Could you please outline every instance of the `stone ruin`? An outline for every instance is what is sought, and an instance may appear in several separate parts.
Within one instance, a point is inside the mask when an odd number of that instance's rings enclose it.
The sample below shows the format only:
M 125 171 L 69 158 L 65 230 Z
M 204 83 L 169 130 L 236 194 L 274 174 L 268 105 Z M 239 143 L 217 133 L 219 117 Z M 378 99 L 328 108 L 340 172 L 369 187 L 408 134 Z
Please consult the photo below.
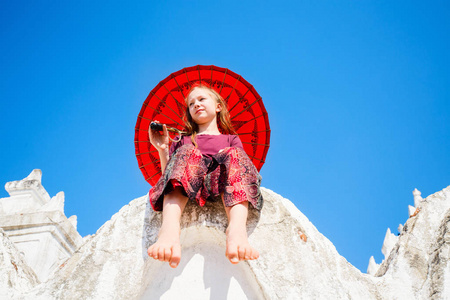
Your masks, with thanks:
M 72 256 L 81 244 L 82 239 L 76 229 L 77 223 L 76 215 L 69 218 L 64 215 L 64 192 L 60 192 L 55 196 L 51 198 L 41 183 L 42 170 L 34 170 L 23 180 L 7 182 L 5 188 L 11 197 L 0 199 L 0 226 L 34 272 L 41 282 L 46 281 L 51 274 L 65 261 Z
M 367 274 L 363 274 L 338 253 L 335 248 L 291 202 L 270 190 L 262 188 L 265 203 L 261 214 L 251 209 L 247 226 L 250 241 L 261 253 L 260 259 L 231 265 L 224 255 L 226 217 L 221 203 L 207 203 L 203 209 L 190 202 L 187 206 L 182 218 L 182 259 L 178 268 L 172 269 L 165 263 L 147 258 L 146 248 L 156 240 L 162 216 L 150 208 L 147 196 L 140 197 L 126 205 L 98 230 L 96 234 L 82 239 L 76 231 L 76 217 L 66 218 L 63 211 L 64 197 L 60 192 L 52 199 L 41 185 L 41 170 L 34 170 L 26 179 L 5 184 L 10 197 L 0 199 L 0 299 L 387 299 L 448 299 L 450 294 L 450 186 L 422 200 L 419 191 L 414 190 L 414 207 L 409 209 L 409 219 L 399 227 L 400 236 L 394 236 L 388 228 L 382 250 L 385 258 L 379 265 L 370 257 Z

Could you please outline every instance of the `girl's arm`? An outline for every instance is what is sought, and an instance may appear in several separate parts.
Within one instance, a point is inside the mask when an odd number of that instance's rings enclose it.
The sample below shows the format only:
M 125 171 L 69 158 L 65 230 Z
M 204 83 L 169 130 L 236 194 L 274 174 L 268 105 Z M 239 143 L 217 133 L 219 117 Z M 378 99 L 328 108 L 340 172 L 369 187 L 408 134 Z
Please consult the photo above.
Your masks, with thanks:
M 168 150 L 158 151 L 160 159 L 161 167 L 161 173 L 164 173 L 165 169 L 166 166 L 169 159 L 169 150 L 167 149 Z
M 158 131 L 151 130 L 150 126 L 149 129 L 149 138 L 151 143 L 157 150 L 160 158 L 161 168 L 161 172 L 163 173 L 169 159 L 169 136 L 166 125 L 164 123 L 163 128 L 163 132 L 162 134 Z

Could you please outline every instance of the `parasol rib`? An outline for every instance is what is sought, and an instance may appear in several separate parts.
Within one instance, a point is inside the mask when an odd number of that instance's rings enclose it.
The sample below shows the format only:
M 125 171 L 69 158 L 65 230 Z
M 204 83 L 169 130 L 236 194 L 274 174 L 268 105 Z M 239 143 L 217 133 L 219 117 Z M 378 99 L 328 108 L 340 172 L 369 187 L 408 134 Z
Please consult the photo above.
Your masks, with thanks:
M 260 114 L 262 115 L 259 115 L 247 121 L 244 122 L 250 122 L 256 120 L 256 119 L 262 117 L 260 116 L 264 116 L 264 114 Z
M 182 89 L 178 83 L 175 76 L 172 74 L 171 75 L 171 79 L 173 79 L 177 85 L 182 94 L 184 99 L 186 98 Z
M 225 98 L 226 103 L 227 102 L 229 97 L 231 96 L 234 91 L 236 86 L 239 81 L 239 80 L 241 77 L 239 74 L 238 78 L 237 78 L 232 90 L 229 95 Z
M 177 85 L 179 90 L 180 90 L 181 94 L 182 96 L 183 94 L 183 98 L 185 98 L 184 95 L 183 90 L 180 85 L 179 85 L 176 77 L 174 76 L 172 75 L 174 74 L 170 74 L 170 79 L 173 79 Z
M 147 166 L 159 161 L 159 159 L 156 159 L 146 164 L 139 167 L 141 169 L 146 167 Z
M 251 89 L 247 89 L 247 90 L 242 97 L 239 98 L 239 99 L 229 111 L 230 112 L 240 103 L 241 99 L 243 99 L 250 90 Z
M 248 155 L 250 159 L 251 158 L 257 160 L 263 163 L 265 163 L 265 161 L 261 159 Z
M 138 153 L 136 153 L 137 156 L 140 155 L 148 154 L 157 152 L 157 150 L 153 150 L 153 151 Z
M 173 110 L 170 106 L 166 105 L 165 106 L 167 107 L 176 115 L 182 120 L 182 116 L 181 116 Z M 171 91 L 169 91 L 165 85 L 165 83 L 163 86 L 170 95 L 171 95 L 175 102 L 177 102 L 176 98 L 172 95 Z
M 183 70 L 186 76 L 186 77 L 189 87 L 191 87 L 191 84 L 186 71 L 186 68 L 183 69 Z
M 244 135 L 252 134 L 257 133 L 268 132 L 272 131 L 269 129 L 266 130 L 256 131 L 241 133 L 239 133 L 239 136 Z
M 147 140 L 149 141 L 145 140 L 140 140 L 142 141 L 133 141 L 136 143 L 148 143 L 151 141 Z
M 235 116 L 234 115 L 232 119 L 236 118 L 238 116 L 249 109 L 250 108 L 256 103 L 262 99 L 261 97 L 260 97 L 247 107 L 236 115 Z
M 241 143 L 245 144 L 255 145 L 268 147 L 271 145 L 269 144 L 263 144 L 248 142 L 243 142 Z
M 174 120 L 170 117 L 166 115 L 154 108 L 144 103 L 145 106 L 157 112 L 174 122 L 174 123 L 179 125 L 182 126 L 180 123 Z M 139 115 L 138 117 L 146 120 L 151 122 L 152 120 L 149 119 Z
M 211 84 L 212 86 L 213 80 L 213 65 L 211 65 L 211 82 L 210 80 Z
M 163 174 L 160 172 L 160 171 L 154 174 L 150 177 L 144 180 L 149 181 L 150 180 L 157 175 Z
M 222 90 L 224 84 L 228 69 L 225 69 L 224 76 L 222 81 L 222 85 L 220 89 L 219 94 L 221 94 Z

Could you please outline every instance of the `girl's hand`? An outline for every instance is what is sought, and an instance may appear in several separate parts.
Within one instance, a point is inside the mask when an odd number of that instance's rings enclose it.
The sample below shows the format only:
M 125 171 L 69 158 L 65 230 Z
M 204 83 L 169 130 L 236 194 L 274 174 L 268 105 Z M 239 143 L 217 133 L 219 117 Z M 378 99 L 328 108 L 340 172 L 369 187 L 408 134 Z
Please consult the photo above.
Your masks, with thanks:
M 151 130 L 150 125 L 148 131 L 151 144 L 160 152 L 164 151 L 168 151 L 169 147 L 169 136 L 167 128 L 165 124 L 163 124 L 163 131 L 162 133 L 158 131 Z M 159 122 L 155 120 L 154 122 L 159 123 Z

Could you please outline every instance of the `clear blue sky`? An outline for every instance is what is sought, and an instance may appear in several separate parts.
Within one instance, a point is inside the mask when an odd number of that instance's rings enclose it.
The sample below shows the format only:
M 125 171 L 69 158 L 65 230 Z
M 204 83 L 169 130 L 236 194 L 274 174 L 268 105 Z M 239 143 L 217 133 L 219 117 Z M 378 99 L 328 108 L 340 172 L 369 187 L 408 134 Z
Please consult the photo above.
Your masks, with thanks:
M 123 206 L 133 199 L 145 195 L 150 187 L 139 171 L 133 144 L 135 123 L 142 104 L 151 89 L 169 74 L 182 68 L 199 64 L 212 64 L 233 70 L 252 84 L 263 98 L 272 127 L 271 146 L 262 173 L 264 186 L 291 200 L 334 245 L 349 262 L 365 272 L 371 254 L 381 263 L 381 247 L 387 227 L 397 234 L 397 225 L 407 220 L 407 204 L 413 204 L 412 190 L 417 187 L 425 197 L 450 185 L 450 6 L 447 1 L 174 1 L 117 2 L 113 1 L 0 1 L 0 8 L 0 139 L 0 183 L 22 179 L 37 167 L 43 171 L 43 185 L 51 196 L 64 190 L 66 198 L 65 210 L 67 215 L 78 215 L 78 230 L 82 236 L 93 233 Z M 0 197 L 8 197 L 7 191 L 1 190 Z

